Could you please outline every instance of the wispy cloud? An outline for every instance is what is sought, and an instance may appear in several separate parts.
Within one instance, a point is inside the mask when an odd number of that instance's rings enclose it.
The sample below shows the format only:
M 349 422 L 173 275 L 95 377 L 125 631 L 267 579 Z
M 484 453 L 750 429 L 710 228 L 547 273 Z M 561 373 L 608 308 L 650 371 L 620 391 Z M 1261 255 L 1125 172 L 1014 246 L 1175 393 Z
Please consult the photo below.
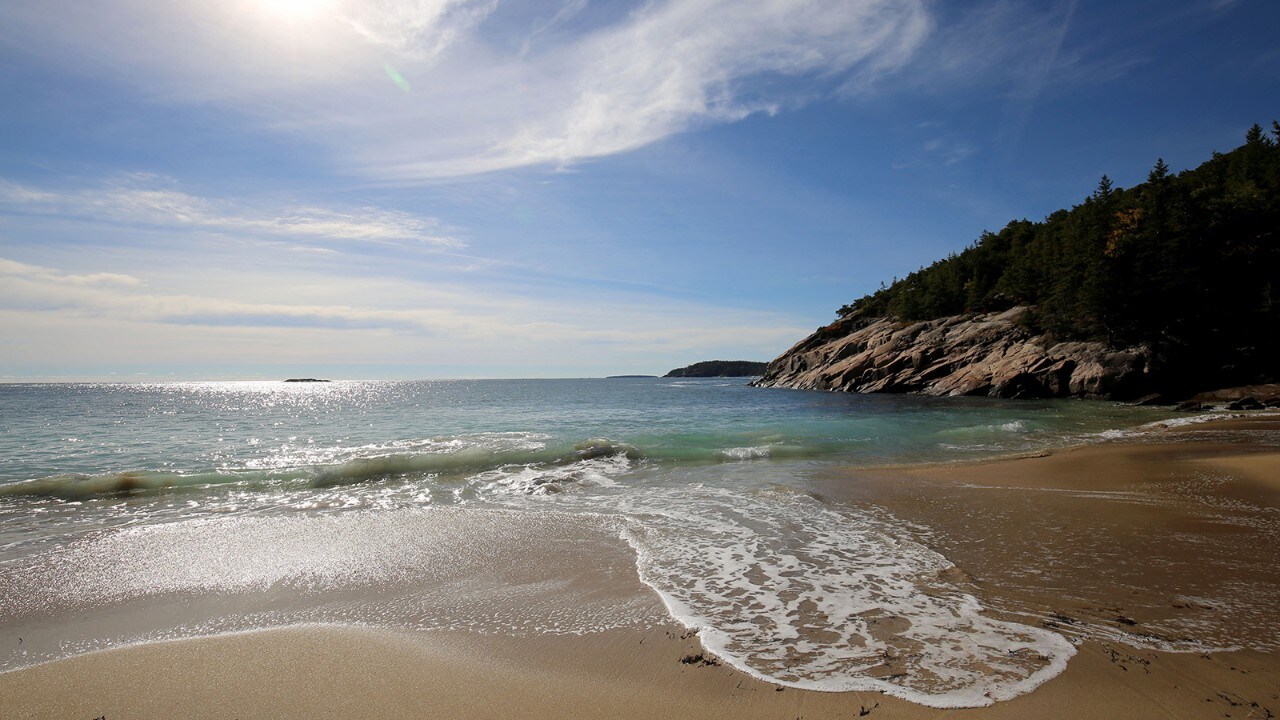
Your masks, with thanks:
M 568 348 L 583 362 L 617 363 L 633 357 L 661 363 L 722 350 L 764 358 L 776 354 L 803 331 L 782 315 L 677 303 L 655 297 L 597 295 L 591 303 L 506 292 L 487 292 L 464 286 L 427 285 L 393 279 L 303 275 L 259 277 L 243 272 L 204 276 L 197 270 L 184 280 L 189 292 L 170 292 L 145 278 L 105 273 L 78 273 L 0 258 L 0 323 L 7 337 L 21 339 L 6 362 L 21 363 L 57 355 L 57 345 L 76 333 L 109 334 L 116 340 L 103 343 L 102 352 L 126 357 L 141 347 L 161 347 L 168 362 L 198 363 L 213 355 L 244 363 L 245 347 L 222 347 L 232 337 L 264 343 L 254 356 L 263 365 L 311 354 L 331 362 L 410 362 L 420 366 L 486 359 L 490 364 L 526 367 L 539 363 L 562 364 Z M 185 356 L 171 341 L 176 336 L 190 344 Z M 274 291 L 263 297 L 259 291 L 265 282 L 274 283 Z M 201 288 L 216 288 L 217 294 L 203 292 Z
M 37 10 L 17 2 L 0 8 L 0 40 L 78 71 L 137 78 L 138 89 L 168 102 L 209 103 L 236 109 L 257 122 L 325 144 L 351 167 L 381 178 L 418 179 L 465 175 L 534 164 L 562 165 L 630 150 L 687 130 L 805 103 L 854 78 L 870 82 L 900 68 L 921 45 L 931 28 L 924 0 L 663 0 L 639 3 L 603 23 L 568 31 L 569 20 L 584 10 L 579 2 L 551 8 L 550 17 L 509 12 L 492 0 L 331 0 L 322 15 L 287 22 L 251 4 L 193 0 L 178 10 L 149 0 L 122 0 L 107 7 L 64 0 L 47 0 Z M 390 63 L 405 82 L 392 84 L 383 70 Z M 514 34 L 527 40 L 513 45 L 493 40 Z M 553 26 L 555 42 L 542 42 Z
M 418 60 L 431 60 L 461 38 L 473 31 L 498 5 L 497 0 L 384 0 L 380 2 L 355 2 L 336 4 L 334 14 L 359 34 L 373 43 L 385 47 L 403 57 Z
M 1078 0 L 1068 0 L 1061 11 L 1061 15 L 1053 19 L 1044 51 L 1023 77 L 1011 97 L 1008 112 L 1008 126 L 1006 148 L 1009 152 L 1020 143 L 1038 101 L 1049 82 L 1060 55 L 1078 5 Z
M 754 89 L 752 82 L 771 77 L 798 80 L 814 75 L 830 76 L 848 72 L 862 64 L 880 70 L 898 65 L 918 45 L 927 29 L 922 9 L 911 3 L 848 2 L 718 2 L 706 0 L 669 3 L 639 13 L 627 24 L 585 39 L 565 52 L 558 65 L 581 68 L 541 115 L 527 122 L 495 148 L 495 159 L 508 164 L 547 162 L 561 163 L 629 150 L 700 124 L 731 122 L 759 112 L 775 112 L 783 98 L 795 100 L 796 95 L 780 96 Z
M 950 167 L 961 164 L 976 155 L 980 151 L 974 144 L 961 138 L 944 123 L 935 121 L 926 121 L 904 131 L 917 138 L 910 155 L 893 163 L 892 168 L 897 169 L 944 167 Z
M 15 279 L 21 278 L 45 284 L 69 284 L 73 286 L 137 286 L 143 284 L 140 279 L 126 274 L 106 273 L 77 274 L 64 272 L 44 267 L 22 263 L 0 257 L 0 277 Z
M 904 75 L 933 95 L 995 91 L 1003 97 L 1003 116 L 993 138 L 1006 160 L 1014 156 L 1043 98 L 1072 89 L 1115 81 L 1148 61 L 1140 42 L 1120 42 L 1109 27 L 1082 27 L 1077 16 L 1079 0 L 1059 0 L 1049 3 L 1024 3 L 1013 0 L 986 0 L 973 5 L 939 7 L 942 15 L 929 45 L 916 53 Z
M 443 232 L 439 221 L 403 212 L 372 207 L 338 209 L 309 206 L 267 208 L 246 206 L 245 202 L 195 196 L 174 188 L 171 181 L 147 175 L 131 175 L 96 187 L 70 191 L 62 191 L 34 188 L 0 179 L 0 209 L 11 212 L 87 219 L 132 225 L 254 233 L 345 241 L 396 243 L 412 242 L 440 248 L 462 248 L 463 242 Z

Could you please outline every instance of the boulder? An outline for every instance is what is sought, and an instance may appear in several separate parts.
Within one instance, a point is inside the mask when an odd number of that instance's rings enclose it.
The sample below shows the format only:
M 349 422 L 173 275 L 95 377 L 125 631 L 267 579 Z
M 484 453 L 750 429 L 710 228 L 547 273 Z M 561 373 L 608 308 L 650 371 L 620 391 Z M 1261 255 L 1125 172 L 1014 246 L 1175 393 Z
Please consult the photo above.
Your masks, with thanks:
M 1227 405 L 1227 410 L 1234 411 L 1261 410 L 1266 407 L 1254 397 L 1250 396 L 1235 401 Z

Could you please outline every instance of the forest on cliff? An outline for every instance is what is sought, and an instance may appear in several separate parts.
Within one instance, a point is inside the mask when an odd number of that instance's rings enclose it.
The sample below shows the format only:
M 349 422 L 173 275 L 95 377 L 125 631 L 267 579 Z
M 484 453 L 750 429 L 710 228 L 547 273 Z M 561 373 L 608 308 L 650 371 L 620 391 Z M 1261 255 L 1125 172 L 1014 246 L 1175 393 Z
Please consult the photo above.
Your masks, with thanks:
M 1143 184 L 1127 189 L 1117 187 L 1104 175 L 1092 195 L 1073 208 L 1056 211 L 1042 221 L 1014 220 L 998 232 L 985 232 L 969 247 L 840 308 L 841 318 L 891 317 L 911 321 L 1030 305 L 1034 308 L 1027 321 L 1033 330 L 1064 340 L 1100 340 L 1116 346 L 1144 344 L 1153 348 L 1164 367 L 1178 374 L 1211 374 L 1227 382 L 1273 381 L 1280 370 L 1280 161 L 1280 123 L 1273 121 L 1270 133 L 1254 124 L 1240 148 L 1217 154 L 1197 168 L 1175 174 L 1159 159 Z

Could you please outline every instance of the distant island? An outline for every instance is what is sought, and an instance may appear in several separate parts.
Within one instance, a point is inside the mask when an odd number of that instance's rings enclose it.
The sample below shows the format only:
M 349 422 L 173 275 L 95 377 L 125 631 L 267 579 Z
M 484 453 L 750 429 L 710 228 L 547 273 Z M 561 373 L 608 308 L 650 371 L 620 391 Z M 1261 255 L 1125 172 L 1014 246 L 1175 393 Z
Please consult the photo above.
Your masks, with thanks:
M 331 380 L 314 378 L 291 378 L 283 381 L 283 382 L 296 383 L 320 383 L 331 382 Z
M 695 363 L 686 367 L 671 370 L 664 377 L 670 378 L 691 377 L 750 377 L 763 375 L 768 363 L 763 362 L 739 360 L 735 361 L 714 360 Z
M 1073 208 L 1055 211 L 1040 222 L 1014 220 L 998 232 L 984 232 L 971 246 L 838 309 L 838 320 L 819 329 L 772 362 L 757 386 L 844 391 L 1035 398 L 1076 397 L 1177 401 L 1210 389 L 1280 382 L 1280 136 L 1280 123 L 1273 122 L 1269 133 L 1255 123 L 1237 150 L 1215 154 L 1198 168 L 1175 174 L 1159 159 L 1143 184 L 1124 190 L 1103 175 L 1094 192 Z
M 626 375 L 622 375 L 606 376 L 606 379 L 634 379 L 657 378 L 658 376 L 654 375 L 632 374 L 628 374 Z

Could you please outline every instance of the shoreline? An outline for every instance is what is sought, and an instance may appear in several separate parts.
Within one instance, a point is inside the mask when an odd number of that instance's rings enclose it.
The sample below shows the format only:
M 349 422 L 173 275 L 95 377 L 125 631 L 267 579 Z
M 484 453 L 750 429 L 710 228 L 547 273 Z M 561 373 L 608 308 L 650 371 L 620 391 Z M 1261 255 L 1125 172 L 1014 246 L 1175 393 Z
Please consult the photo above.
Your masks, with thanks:
M 1164 433 L 1188 433 L 1213 429 L 1232 430 L 1257 426 L 1263 422 L 1277 421 L 1277 430 L 1280 431 L 1280 411 L 1271 410 L 1243 412 L 1220 409 L 1161 420 L 1151 421 L 1129 429 L 1075 436 L 1072 443 L 1054 447 L 1013 451 L 1003 454 L 941 460 L 926 460 L 900 463 L 848 466 L 844 469 L 850 472 L 907 471 L 954 468 L 1044 457 L 1087 448 L 1129 444 L 1138 445 L 1159 444 Z
M 1048 718 L 1074 714 L 1099 717 L 1270 717 L 1280 713 L 1280 621 L 1244 607 L 1251 594 L 1280 589 L 1280 571 L 1258 538 L 1277 538 L 1280 483 L 1280 416 L 1226 418 L 1037 455 L 922 466 L 833 470 L 817 489 L 828 501 L 872 506 L 921 529 L 921 540 L 956 564 L 958 586 L 978 597 L 995 617 L 1052 628 L 1079 644 L 1065 670 L 1029 693 L 985 707 L 942 711 L 875 692 L 832 693 L 786 688 L 754 678 L 706 654 L 696 635 L 675 624 L 574 635 L 481 635 L 451 631 L 393 631 L 347 626 L 295 626 L 108 649 L 0 674 L 0 716 L 20 718 L 89 717 L 397 717 L 430 714 L 452 717 L 809 717 L 896 717 Z M 1253 649 L 1168 652 L 1156 646 L 1181 626 L 1212 628 L 1227 638 L 1233 631 L 1257 645 Z
M 901 718 L 911 720 L 942 717 L 988 719 L 1083 717 L 1167 718 L 1274 717 L 1280 666 L 1275 655 L 1250 651 L 1205 654 L 1160 652 L 1092 641 L 1083 642 L 1065 671 L 1031 692 L 987 707 L 945 710 L 923 706 L 876 692 L 823 692 L 788 688 L 763 682 L 705 655 L 695 633 L 672 626 L 574 636 L 498 637 L 441 632 L 405 633 L 347 626 L 303 626 L 145 644 L 97 652 L 0 675 L 0 712 L 7 718 L 195 718 L 434 717 L 467 718 L 527 717 L 714 718 Z

